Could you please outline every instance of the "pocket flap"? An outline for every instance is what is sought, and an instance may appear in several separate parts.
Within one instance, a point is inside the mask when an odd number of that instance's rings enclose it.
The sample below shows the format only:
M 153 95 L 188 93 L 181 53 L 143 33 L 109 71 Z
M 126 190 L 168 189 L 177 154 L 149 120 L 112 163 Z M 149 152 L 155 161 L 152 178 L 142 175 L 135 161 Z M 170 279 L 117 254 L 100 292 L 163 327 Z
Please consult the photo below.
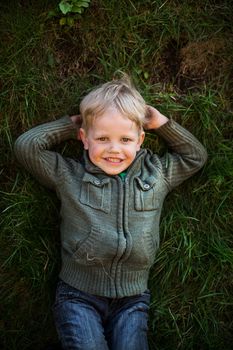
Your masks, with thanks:
M 149 177 L 148 177 L 144 179 L 142 179 L 138 177 L 135 178 L 139 186 L 143 191 L 147 191 L 151 189 L 155 184 L 156 182 L 156 178 L 151 176 Z
M 97 187 L 103 187 L 104 185 L 109 183 L 110 182 L 110 178 L 106 177 L 102 179 L 101 179 L 91 174 L 87 173 L 85 173 L 82 180 L 83 182 L 90 183 Z

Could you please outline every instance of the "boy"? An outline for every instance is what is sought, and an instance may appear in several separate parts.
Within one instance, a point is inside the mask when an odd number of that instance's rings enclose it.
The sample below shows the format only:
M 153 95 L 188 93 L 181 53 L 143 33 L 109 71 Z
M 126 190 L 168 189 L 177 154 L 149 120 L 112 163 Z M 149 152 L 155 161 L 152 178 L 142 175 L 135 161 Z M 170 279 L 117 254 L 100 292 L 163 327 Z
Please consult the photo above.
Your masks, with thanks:
M 159 222 L 163 201 L 168 192 L 199 170 L 205 162 L 207 157 L 204 148 L 189 132 L 154 108 L 146 105 L 142 97 L 126 76 L 118 80 L 107 83 L 89 93 L 82 101 L 80 107 L 81 116 L 66 117 L 36 127 L 19 137 L 15 145 L 15 152 L 19 161 L 46 186 L 55 190 L 61 201 L 61 244 L 62 264 L 54 308 L 55 322 L 63 349 L 100 350 L 148 350 L 147 337 L 147 323 L 150 294 L 147 288 L 149 270 L 153 263 L 155 254 L 159 245 Z M 83 160 L 79 161 L 65 157 L 49 149 L 72 136 L 76 132 L 84 144 Z M 149 150 L 141 149 L 145 134 L 144 130 L 153 131 L 164 139 L 171 151 L 161 158 Z

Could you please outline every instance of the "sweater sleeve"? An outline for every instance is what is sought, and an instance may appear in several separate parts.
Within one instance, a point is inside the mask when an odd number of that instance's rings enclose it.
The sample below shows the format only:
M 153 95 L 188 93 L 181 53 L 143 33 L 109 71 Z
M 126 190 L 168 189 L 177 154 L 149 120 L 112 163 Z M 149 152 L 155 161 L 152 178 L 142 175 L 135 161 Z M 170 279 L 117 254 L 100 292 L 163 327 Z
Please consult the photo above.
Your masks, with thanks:
M 169 120 L 166 124 L 155 130 L 156 134 L 163 138 L 167 145 L 169 150 L 161 159 L 162 169 L 167 183 L 170 190 L 180 184 L 185 180 L 190 177 L 203 167 L 207 159 L 207 153 L 205 149 L 201 143 L 188 131 L 173 120 Z
M 69 117 L 66 116 L 57 120 L 34 127 L 17 138 L 14 147 L 15 155 L 20 164 L 34 176 L 44 185 L 49 188 L 55 189 L 62 177 L 62 174 L 65 168 L 64 164 L 66 161 L 60 154 L 51 150 L 52 147 L 68 139 L 74 138 L 76 129 Z

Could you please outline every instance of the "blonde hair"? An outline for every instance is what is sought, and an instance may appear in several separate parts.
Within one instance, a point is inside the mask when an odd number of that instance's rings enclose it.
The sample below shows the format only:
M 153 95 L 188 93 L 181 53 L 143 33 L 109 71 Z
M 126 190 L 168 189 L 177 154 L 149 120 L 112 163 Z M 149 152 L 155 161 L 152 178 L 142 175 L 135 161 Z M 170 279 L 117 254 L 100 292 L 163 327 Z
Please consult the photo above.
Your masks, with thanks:
M 87 131 L 93 124 L 95 119 L 100 116 L 110 107 L 114 107 L 124 116 L 136 123 L 136 124 L 140 131 L 142 129 L 146 112 L 146 104 L 143 98 L 133 85 L 128 75 L 122 73 L 122 78 L 117 80 L 113 80 L 102 85 L 93 90 L 84 97 L 80 104 L 80 111 L 82 118 L 83 122 L 82 127 Z

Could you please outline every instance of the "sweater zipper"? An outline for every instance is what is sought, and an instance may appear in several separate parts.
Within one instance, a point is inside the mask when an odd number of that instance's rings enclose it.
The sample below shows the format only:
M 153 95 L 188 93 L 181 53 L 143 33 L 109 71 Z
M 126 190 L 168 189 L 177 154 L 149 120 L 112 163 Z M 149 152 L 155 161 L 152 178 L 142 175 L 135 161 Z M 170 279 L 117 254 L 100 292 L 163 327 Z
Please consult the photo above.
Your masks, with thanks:
M 115 277 L 115 286 L 116 294 L 118 294 L 119 286 L 119 280 L 118 275 L 120 278 L 121 271 L 120 267 L 122 258 L 123 258 L 126 252 L 127 246 L 127 242 L 125 232 L 125 200 L 126 196 L 125 191 L 126 184 L 128 181 L 129 180 L 125 177 L 123 181 L 122 180 L 119 176 L 118 181 L 120 180 L 123 192 L 122 205 L 121 221 L 121 225 L 123 236 L 121 242 L 122 242 L 121 253 L 117 260 L 116 264 Z

